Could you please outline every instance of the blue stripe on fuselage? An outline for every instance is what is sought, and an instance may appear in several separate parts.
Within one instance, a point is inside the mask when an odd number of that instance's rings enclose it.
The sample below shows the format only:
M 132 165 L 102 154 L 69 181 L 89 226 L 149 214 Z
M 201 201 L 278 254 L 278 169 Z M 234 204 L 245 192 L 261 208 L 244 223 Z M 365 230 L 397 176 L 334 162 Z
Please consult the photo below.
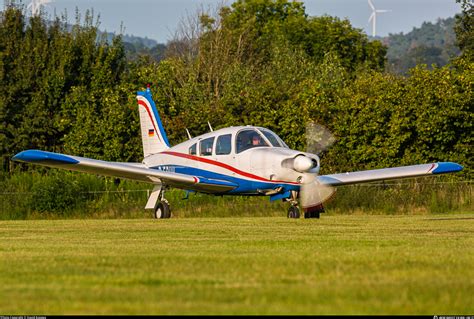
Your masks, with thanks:
M 299 185 L 295 185 L 280 183 L 271 183 L 267 182 L 255 181 L 248 180 L 214 172 L 196 168 L 176 165 L 161 165 L 150 168 L 165 171 L 169 171 L 192 176 L 201 177 L 212 179 L 218 179 L 228 181 L 239 186 L 225 194 L 235 194 L 233 195 L 253 193 L 258 194 L 257 189 L 274 189 L 279 187 L 283 188 L 282 192 L 293 190 L 299 191 Z

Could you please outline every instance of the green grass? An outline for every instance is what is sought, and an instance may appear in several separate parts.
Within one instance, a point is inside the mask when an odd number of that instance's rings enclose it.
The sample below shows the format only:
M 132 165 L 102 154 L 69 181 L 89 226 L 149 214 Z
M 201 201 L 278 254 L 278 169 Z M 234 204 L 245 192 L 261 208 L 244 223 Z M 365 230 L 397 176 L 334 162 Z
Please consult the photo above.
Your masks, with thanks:
M 301 314 L 473 314 L 474 307 L 474 213 L 434 215 L 324 215 L 318 220 L 291 220 L 279 217 L 227 218 L 177 218 L 166 220 L 136 219 L 0 221 L 0 313 L 9 314 Z

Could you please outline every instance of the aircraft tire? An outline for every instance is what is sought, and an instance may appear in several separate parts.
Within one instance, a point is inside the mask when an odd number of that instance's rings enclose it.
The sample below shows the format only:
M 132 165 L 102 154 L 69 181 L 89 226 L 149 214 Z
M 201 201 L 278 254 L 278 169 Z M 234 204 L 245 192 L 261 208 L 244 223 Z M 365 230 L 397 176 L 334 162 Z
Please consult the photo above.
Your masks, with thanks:
M 294 206 L 290 206 L 289 210 L 288 208 L 288 213 L 287 217 L 290 218 L 300 218 L 300 213 L 298 207 Z
M 155 212 L 155 218 L 160 219 L 166 218 L 170 218 L 171 216 L 171 212 L 170 207 L 168 203 L 164 201 L 161 201 L 158 205 L 158 206 Z

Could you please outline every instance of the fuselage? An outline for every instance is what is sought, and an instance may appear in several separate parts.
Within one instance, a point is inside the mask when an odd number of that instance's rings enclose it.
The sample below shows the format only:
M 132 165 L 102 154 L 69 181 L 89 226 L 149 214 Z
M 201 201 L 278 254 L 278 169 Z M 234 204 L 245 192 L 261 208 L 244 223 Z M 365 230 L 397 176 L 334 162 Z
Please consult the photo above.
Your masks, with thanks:
M 287 145 L 273 132 L 261 127 L 243 126 L 225 128 L 197 136 L 157 154 L 146 157 L 143 162 L 149 168 L 195 176 L 209 179 L 227 181 L 237 186 L 226 194 L 236 194 L 271 195 L 275 193 L 283 194 L 292 191 L 298 191 L 304 174 L 282 164 L 286 160 L 291 160 L 299 156 L 304 156 L 311 159 L 315 164 L 311 171 L 312 173 L 319 171 L 319 159 L 316 155 L 289 149 Z M 208 193 L 222 193 L 209 190 Z

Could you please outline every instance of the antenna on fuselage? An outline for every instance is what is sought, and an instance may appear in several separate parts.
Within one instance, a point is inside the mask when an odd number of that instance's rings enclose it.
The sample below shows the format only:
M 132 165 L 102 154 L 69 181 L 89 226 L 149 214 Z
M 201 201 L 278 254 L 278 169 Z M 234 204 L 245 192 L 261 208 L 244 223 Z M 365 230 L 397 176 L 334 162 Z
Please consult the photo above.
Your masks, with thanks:
M 211 132 L 213 132 L 213 129 L 209 121 L 207 122 Z
M 188 129 L 186 127 L 185 129 L 189 139 L 192 139 L 192 137 Z

